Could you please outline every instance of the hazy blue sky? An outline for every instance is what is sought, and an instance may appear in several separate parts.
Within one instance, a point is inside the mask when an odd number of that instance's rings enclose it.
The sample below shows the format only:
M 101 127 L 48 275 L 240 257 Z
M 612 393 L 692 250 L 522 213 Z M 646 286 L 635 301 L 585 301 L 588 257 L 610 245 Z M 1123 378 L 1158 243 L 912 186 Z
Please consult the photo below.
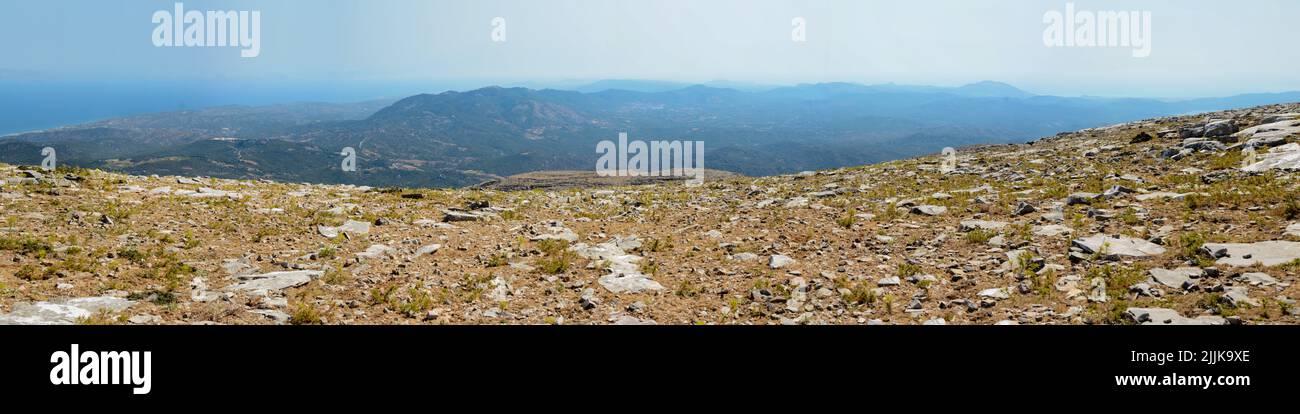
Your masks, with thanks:
M 4 39 L 0 76 L 8 80 L 77 79 L 104 83 L 146 80 L 187 81 L 237 80 L 323 82 L 411 82 L 461 80 L 462 84 L 614 78 L 706 81 L 720 79 L 780 84 L 833 81 L 954 85 L 983 80 L 999 80 L 1042 94 L 1183 97 L 1300 89 L 1299 0 L 1073 1 L 1079 10 L 1143 10 L 1152 12 L 1152 49 L 1149 58 L 1132 58 L 1129 48 L 1050 48 L 1043 45 L 1044 12 L 1065 9 L 1065 1 L 1019 0 L 850 0 L 846 1 L 588 0 L 483 1 L 367 0 L 184 1 L 187 10 L 261 10 L 261 56 L 241 59 L 236 48 L 155 48 L 150 40 L 153 11 L 172 9 L 174 1 L 55 0 L 29 1 L 4 0 L 0 8 L 0 38 Z M 803 16 L 807 22 L 807 43 L 791 42 L 791 19 Z M 492 18 L 506 18 L 507 42 L 491 42 Z

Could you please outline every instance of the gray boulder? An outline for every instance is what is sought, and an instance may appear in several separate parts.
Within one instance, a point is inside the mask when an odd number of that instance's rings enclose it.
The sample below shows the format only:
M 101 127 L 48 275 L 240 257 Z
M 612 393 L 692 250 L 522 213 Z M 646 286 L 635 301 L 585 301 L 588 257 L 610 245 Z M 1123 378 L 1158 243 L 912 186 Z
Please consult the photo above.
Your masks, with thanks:
M 77 323 L 78 319 L 90 317 L 100 312 L 119 312 L 133 305 L 135 302 L 122 298 L 107 296 L 99 296 L 50 301 L 16 304 L 8 314 L 0 314 L 0 325 L 69 325 Z
M 1226 321 L 1222 317 L 1216 316 L 1202 316 L 1195 318 L 1188 318 L 1184 317 L 1175 310 L 1163 308 L 1129 308 L 1125 311 L 1125 315 L 1132 320 L 1142 325 L 1224 325 Z
M 1089 254 L 1098 254 L 1118 256 L 1141 257 L 1149 257 L 1164 254 L 1166 250 L 1160 246 L 1145 240 L 1126 237 L 1112 237 L 1101 234 L 1073 240 L 1072 245 Z
M 1289 263 L 1300 259 L 1300 242 L 1280 241 L 1264 241 L 1253 243 L 1207 243 L 1202 246 L 1202 252 L 1216 258 L 1216 264 L 1232 266 L 1252 266 L 1256 265 L 1269 266 L 1276 266 Z
M 238 277 L 242 282 L 226 287 L 225 291 L 278 291 L 283 289 L 305 285 L 313 279 L 322 276 L 324 271 L 308 270 L 301 270 L 297 271 L 285 271 L 243 276 Z

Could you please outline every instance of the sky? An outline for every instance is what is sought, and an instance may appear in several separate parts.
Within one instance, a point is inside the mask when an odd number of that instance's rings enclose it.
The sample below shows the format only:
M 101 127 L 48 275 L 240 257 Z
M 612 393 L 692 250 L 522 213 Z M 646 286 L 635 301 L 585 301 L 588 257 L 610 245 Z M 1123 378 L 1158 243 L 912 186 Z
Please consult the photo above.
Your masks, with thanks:
M 306 89 L 335 88 L 353 91 L 336 97 L 352 99 L 426 92 L 414 89 L 467 88 L 492 84 L 610 79 L 649 79 L 694 82 L 717 80 L 778 84 L 823 82 L 894 83 L 951 86 L 985 80 L 1003 81 L 1038 94 L 1081 96 L 1195 97 L 1300 90 L 1299 0 L 1254 0 L 1072 1 L 1076 10 L 1148 11 L 1151 16 L 1151 54 L 1144 58 L 1132 57 L 1132 47 L 1049 47 L 1044 44 L 1044 13 L 1065 10 L 1066 1 L 1022 0 L 859 0 L 831 1 L 737 0 L 274 0 L 184 0 L 186 10 L 258 10 L 261 15 L 260 55 L 244 59 L 235 47 L 176 48 L 154 46 L 152 14 L 159 10 L 172 10 L 174 1 L 130 0 L 3 1 L 0 5 L 0 82 L 78 82 L 83 85 L 183 84 L 193 88 L 234 90 L 294 84 L 311 85 L 281 98 L 300 101 Z M 805 20 L 806 42 L 792 41 L 794 18 Z M 505 19 L 505 42 L 493 42 L 493 19 Z

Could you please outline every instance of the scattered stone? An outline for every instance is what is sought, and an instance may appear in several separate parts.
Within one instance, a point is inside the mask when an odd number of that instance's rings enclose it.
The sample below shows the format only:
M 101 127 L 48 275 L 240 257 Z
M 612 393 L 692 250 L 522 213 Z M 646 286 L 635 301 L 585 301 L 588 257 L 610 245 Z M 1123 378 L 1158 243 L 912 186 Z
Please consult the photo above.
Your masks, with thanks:
M 1032 232 L 1034 235 L 1046 237 L 1052 237 L 1072 233 L 1072 229 L 1063 225 L 1051 224 L 1053 225 L 1035 226 L 1032 227 Z
M 1251 307 L 1258 307 L 1262 305 L 1258 300 L 1250 298 L 1246 287 L 1238 286 L 1234 286 L 1230 287 L 1225 287 L 1223 295 L 1221 297 L 1227 304 L 1235 308 L 1244 307 L 1241 305 L 1247 305 Z
M 657 324 L 654 320 L 650 319 L 642 319 L 627 315 L 621 315 L 614 321 L 613 325 L 655 325 Z
M 1140 194 L 1134 197 L 1140 201 L 1146 201 L 1158 199 L 1166 199 L 1181 200 L 1191 193 L 1187 193 L 1157 192 L 1152 192 L 1150 193 Z
M 585 310 L 591 310 L 600 305 L 601 301 L 596 295 L 594 289 L 588 288 L 583 291 L 578 304 Z
M 511 289 L 508 282 L 500 276 L 495 276 L 489 282 L 491 289 L 487 292 L 486 297 L 493 302 L 499 303 L 507 300 L 512 293 Z
M 1300 223 L 1293 223 L 1288 226 L 1284 231 L 1285 235 L 1300 238 Z
M 135 315 L 127 319 L 130 324 L 143 325 L 156 325 L 162 323 L 162 317 L 155 315 Z
M 412 259 L 418 258 L 422 256 L 436 253 L 437 251 L 441 249 L 442 245 L 438 244 L 429 244 L 431 245 L 426 245 L 419 248 L 409 257 Z
M 283 289 L 305 285 L 313 279 L 323 275 L 324 271 L 304 270 L 288 271 L 275 272 L 253 275 L 238 276 L 240 283 L 226 287 L 225 291 L 278 291 Z
M 1089 291 L 1087 298 L 1088 302 L 1101 303 L 1107 302 L 1108 298 L 1106 288 L 1106 282 L 1104 278 L 1098 277 L 1091 279 Z
M 910 212 L 913 214 L 917 214 L 929 216 L 936 216 L 941 215 L 947 212 L 947 208 L 942 206 L 928 205 L 919 205 L 911 208 Z
M 1018 203 L 1013 212 L 1014 215 L 1020 216 L 1032 213 L 1038 210 L 1034 206 L 1026 202 L 1022 201 Z
M 900 278 L 896 276 L 884 278 L 878 280 L 877 285 L 880 286 L 895 286 L 900 285 Z
M 194 192 L 184 192 L 180 194 L 183 195 L 194 198 L 219 198 L 240 199 L 244 196 L 239 193 L 203 187 Z
M 136 302 L 121 298 L 109 296 L 99 296 L 50 301 L 41 301 L 33 303 L 16 303 L 8 314 L 0 314 L 0 325 L 68 325 L 75 324 L 80 319 L 91 317 L 101 312 L 116 313 L 132 306 Z
M 1234 278 L 1235 281 L 1249 284 L 1255 286 L 1268 286 L 1277 285 L 1278 281 L 1266 273 L 1254 272 L 1249 273 L 1245 273 Z
M 1300 171 L 1300 143 L 1291 143 L 1274 148 L 1270 151 L 1258 156 L 1259 161 L 1241 169 L 1242 171 L 1251 172 L 1261 172 L 1276 169 L 1286 171 Z
M 276 324 L 282 325 L 288 323 L 292 319 L 290 315 L 282 311 L 270 309 L 256 309 L 249 312 L 261 315 L 271 320 Z
M 1195 267 L 1181 267 L 1173 270 L 1168 270 L 1159 268 L 1151 269 L 1148 272 L 1152 281 L 1168 287 L 1179 289 L 1183 289 L 1194 283 L 1192 279 L 1199 278 L 1203 275 L 1203 270 Z
M 784 204 L 784 208 L 798 208 L 807 207 L 809 203 L 807 198 L 803 197 L 795 197 Z
M 1233 120 L 1222 120 L 1208 123 L 1204 126 L 1203 135 L 1206 137 L 1224 137 L 1238 132 L 1238 128 L 1236 124 Z
M 1097 234 L 1090 237 L 1072 240 L 1072 245 L 1080 249 L 1086 254 L 1099 254 L 1107 256 L 1114 256 L 1145 257 L 1157 256 L 1166 253 L 1164 248 L 1148 241 L 1126 237 L 1112 237 L 1101 234 Z
M 773 269 L 778 269 L 783 268 L 792 264 L 796 263 L 796 260 L 787 256 L 781 255 L 771 255 L 769 262 L 769 267 Z
M 358 253 L 355 255 L 360 259 L 379 260 L 392 258 L 396 252 L 394 248 L 381 244 L 373 244 L 367 248 L 364 252 Z
M 1132 138 L 1129 142 L 1129 144 L 1136 144 L 1150 141 L 1155 138 L 1146 132 L 1144 131 L 1138 134 Z
M 546 233 L 535 236 L 530 239 L 533 241 L 537 241 L 550 239 L 555 240 L 563 240 L 572 243 L 577 241 L 579 237 L 576 233 L 557 222 L 548 224 L 545 229 Z
M 979 297 L 995 299 L 1010 299 L 1010 294 L 1006 288 L 991 288 L 980 291 L 978 294 Z
M 570 247 L 570 250 L 587 259 L 608 262 L 607 270 L 611 272 L 599 278 L 598 282 L 608 290 L 614 293 L 633 293 L 663 290 L 663 286 L 640 272 L 638 263 L 642 257 L 626 253 L 624 249 L 632 249 L 641 245 L 636 237 L 625 239 L 616 238 L 612 241 L 589 246 L 585 243 L 579 243 Z
M 997 221 L 973 220 L 962 220 L 960 224 L 959 230 L 963 232 L 967 232 L 978 229 L 985 230 L 999 230 L 1007 226 L 1008 223 Z
M 1130 287 L 1128 291 L 1135 293 L 1140 296 L 1154 297 L 1158 298 L 1163 296 L 1163 291 L 1147 283 L 1137 283 Z
M 1102 197 L 1107 198 L 1116 198 L 1121 196 L 1125 194 L 1131 194 L 1137 191 L 1123 186 L 1118 185 L 1114 185 L 1108 189 L 1103 192 Z
M 467 222 L 484 220 L 485 216 L 479 213 L 455 211 L 453 210 L 444 211 L 443 222 Z
M 1188 318 L 1184 317 L 1174 310 L 1163 308 L 1129 308 L 1125 311 L 1125 315 L 1134 321 L 1142 325 L 1222 325 L 1227 324 L 1223 317 L 1216 316 L 1202 316 L 1195 318 Z
M 317 228 L 318 232 L 323 236 L 330 238 L 338 237 L 342 233 L 350 236 L 365 235 L 370 233 L 371 223 L 353 220 L 348 220 L 342 225 L 337 227 L 319 226 Z
M 1300 258 L 1300 242 L 1280 241 L 1264 241 L 1253 243 L 1207 243 L 1202 246 L 1202 251 L 1212 257 L 1217 258 L 1216 264 L 1231 266 L 1250 266 L 1259 265 L 1271 267 L 1290 263 Z
M 1091 202 L 1101 197 L 1100 194 L 1084 192 L 1077 193 L 1074 193 L 1069 195 L 1066 200 L 1066 205 L 1091 204 Z

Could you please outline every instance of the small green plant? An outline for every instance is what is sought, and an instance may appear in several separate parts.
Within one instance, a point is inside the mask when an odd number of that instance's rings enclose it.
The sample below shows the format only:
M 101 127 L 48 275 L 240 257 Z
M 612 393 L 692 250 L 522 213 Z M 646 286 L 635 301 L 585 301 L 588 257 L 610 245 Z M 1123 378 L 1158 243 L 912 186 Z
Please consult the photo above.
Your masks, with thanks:
M 875 290 L 865 283 L 856 283 L 850 290 L 848 294 L 844 296 L 844 300 L 849 304 L 864 305 L 870 305 L 877 301 Z
M 560 274 L 565 272 L 570 268 L 571 264 L 576 258 L 576 254 L 567 250 L 568 246 L 568 242 L 564 240 L 552 239 L 545 239 L 537 242 L 538 249 L 544 253 L 543 257 L 537 259 L 534 264 L 538 271 L 544 274 Z
M 639 267 L 639 271 L 644 274 L 652 276 L 655 276 L 659 274 L 659 268 L 656 262 L 652 260 L 645 260 Z
M 1045 266 L 1031 253 L 1027 251 L 1025 251 L 1016 257 L 1016 264 L 1017 268 L 1026 275 L 1031 276 L 1035 274 Z
M 49 244 L 32 238 L 26 238 L 20 239 L 5 237 L 0 237 L 0 250 L 17 251 L 24 255 L 42 258 L 49 254 L 52 248 Z
M 1055 292 L 1055 284 L 1058 278 L 1055 270 L 1050 269 L 1039 273 L 1035 273 L 1030 276 L 1030 280 L 1033 292 L 1041 297 L 1047 298 L 1053 296 Z
M 551 255 L 565 251 L 568 247 L 569 243 L 565 240 L 555 239 L 543 239 L 536 242 L 538 250 L 547 255 Z
M 1032 242 L 1033 236 L 1031 223 L 1024 223 L 1022 224 L 1016 224 L 1008 225 L 1004 233 L 1004 236 L 1008 242 L 1015 243 L 1028 243 Z
M 900 263 L 897 268 L 897 274 L 900 278 L 904 278 L 916 275 L 921 273 L 921 269 L 919 265 L 914 264 L 904 262 L 906 263 Z
M 505 254 L 494 254 L 489 258 L 485 264 L 485 266 L 489 268 L 503 266 L 509 263 Z
M 375 287 L 370 289 L 369 296 L 369 304 L 373 306 L 384 304 L 391 304 L 393 301 L 393 297 L 398 288 L 397 286 L 389 286 L 385 287 Z
M 849 209 L 844 215 L 836 219 L 836 224 L 843 228 L 847 229 L 851 229 L 857 220 L 856 213 L 856 209 Z
M 576 255 L 570 252 L 565 252 L 558 254 L 545 256 L 536 260 L 534 264 L 539 271 L 544 274 L 560 274 L 566 272 L 569 268 L 573 259 Z
M 678 287 L 674 292 L 677 296 L 685 298 L 692 298 L 696 296 L 700 293 L 700 289 L 688 280 L 683 280 Z
M 1202 296 L 1197 302 L 1197 307 L 1210 310 L 1219 316 L 1228 317 L 1237 315 L 1237 310 L 1231 306 L 1229 306 L 1221 294 L 1216 293 L 1212 293 Z
M 105 309 L 104 309 L 87 316 L 77 318 L 74 322 L 78 325 L 109 325 L 118 324 L 123 321 L 119 318 L 115 318 L 111 312 Z
M 146 259 L 146 255 L 138 250 L 133 248 L 123 248 L 118 250 L 117 256 L 135 264 L 143 264 Z
M 1293 196 L 1282 202 L 1278 209 L 1277 215 L 1286 220 L 1294 220 L 1300 217 L 1300 198 L 1295 197 Z
M 260 243 L 264 241 L 266 238 L 277 235 L 279 232 L 273 227 L 263 227 L 258 229 L 254 236 L 254 242 Z
M 1214 265 L 1214 260 L 1201 253 L 1201 247 L 1206 243 L 1206 238 L 1203 234 L 1194 232 L 1180 234 L 1175 241 L 1179 259 L 1195 261 L 1199 267 L 1210 267 Z
M 1131 226 L 1135 226 L 1141 223 L 1143 221 L 1136 215 L 1137 211 L 1132 208 L 1128 208 L 1119 216 L 1120 220 L 1126 224 Z
M 489 282 L 493 276 L 489 275 L 479 276 L 471 275 L 463 276 L 455 293 L 458 295 L 460 300 L 467 303 L 471 303 L 479 301 L 487 290 Z M 443 302 L 449 303 L 453 296 L 451 292 L 443 291 Z
M 321 259 L 326 259 L 326 260 L 334 258 L 337 256 L 337 249 L 333 246 L 326 246 L 317 251 L 316 256 Z
M 1106 282 L 1106 289 L 1108 297 L 1122 297 L 1132 285 L 1139 283 L 1147 279 L 1146 272 L 1144 269 L 1136 267 L 1124 267 L 1117 265 L 1105 265 L 1089 269 L 1088 274 L 1089 279 L 1098 277 L 1103 278 Z
M 15 274 L 16 277 L 22 280 L 32 281 L 48 279 L 47 273 L 42 271 L 36 265 L 28 264 L 21 267 Z
M 964 237 L 965 241 L 971 244 L 977 245 L 981 245 L 985 244 L 997 234 L 993 231 L 976 228 L 966 233 Z
M 658 252 L 668 250 L 672 248 L 671 237 L 664 239 L 651 239 L 642 246 L 641 251 L 646 252 Z
M 1300 259 L 1296 259 L 1289 262 L 1279 265 L 1278 266 L 1281 270 L 1292 271 L 1300 270 Z
M 321 281 L 329 285 L 341 285 L 346 283 L 350 278 L 348 273 L 339 268 L 332 268 L 327 270 L 325 274 L 321 277 Z
M 305 302 L 298 302 L 294 308 L 289 320 L 290 323 L 294 325 L 318 325 L 322 323 L 321 316 L 314 306 Z
M 187 230 L 184 237 L 185 240 L 182 246 L 184 250 L 189 250 L 193 249 L 197 247 L 201 244 L 200 240 L 194 235 L 192 231 Z
M 401 304 L 398 310 L 409 317 L 416 317 L 433 308 L 434 301 L 428 293 L 423 290 L 413 288 L 409 288 L 408 293 L 409 299 Z

